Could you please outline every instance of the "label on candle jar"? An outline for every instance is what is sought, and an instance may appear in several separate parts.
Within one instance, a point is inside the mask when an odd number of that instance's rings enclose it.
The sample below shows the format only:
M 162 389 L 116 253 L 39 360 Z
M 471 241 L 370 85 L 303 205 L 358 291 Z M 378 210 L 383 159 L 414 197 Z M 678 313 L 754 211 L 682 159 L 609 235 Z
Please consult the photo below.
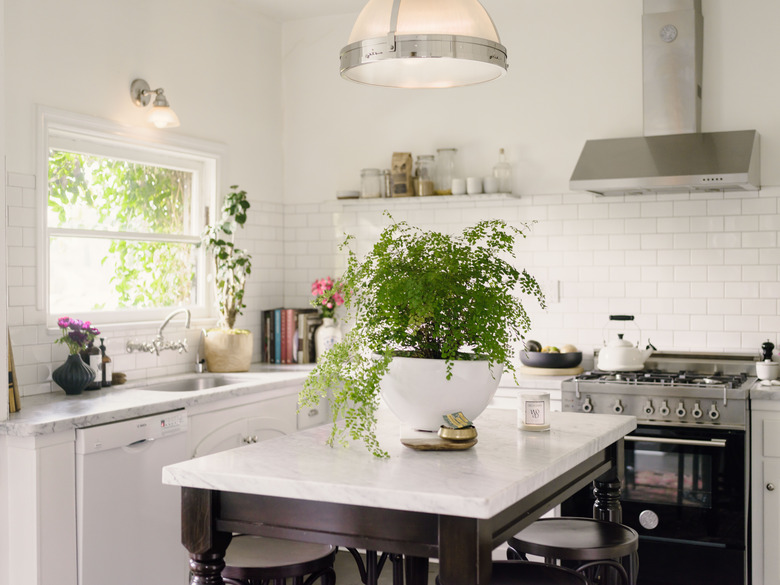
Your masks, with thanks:
M 518 427 L 524 430 L 543 431 L 550 429 L 549 418 L 549 393 L 534 393 L 532 394 L 522 394 L 519 396 L 518 413 Z

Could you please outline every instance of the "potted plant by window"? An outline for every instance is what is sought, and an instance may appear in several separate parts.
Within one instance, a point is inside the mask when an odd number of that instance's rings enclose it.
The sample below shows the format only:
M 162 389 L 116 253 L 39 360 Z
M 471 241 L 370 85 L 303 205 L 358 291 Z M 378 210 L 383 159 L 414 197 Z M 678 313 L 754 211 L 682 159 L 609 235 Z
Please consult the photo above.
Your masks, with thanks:
M 529 226 L 513 227 L 500 220 L 483 221 L 455 236 L 420 229 L 398 221 L 393 223 L 384 229 L 377 243 L 361 261 L 349 247 L 351 236 L 341 245 L 348 250 L 347 268 L 341 280 L 345 292 L 347 313 L 354 325 L 339 343 L 325 353 L 305 382 L 300 398 L 301 405 L 315 405 L 322 397 L 331 395 L 333 422 L 329 443 L 347 444 L 349 439 L 362 440 L 372 454 L 385 457 L 386 453 L 375 439 L 376 415 L 381 393 L 388 406 L 403 421 L 415 428 L 436 431 L 443 422 L 442 415 L 461 412 L 471 420 L 480 414 L 494 394 L 504 368 L 514 373 L 511 357 L 530 327 L 530 319 L 517 293 L 536 300 L 544 308 L 544 297 L 536 280 L 524 270 L 518 270 L 507 260 L 514 258 L 515 238 L 525 236 Z
M 248 371 L 251 363 L 253 340 L 251 331 L 243 329 L 234 329 L 235 320 L 246 306 L 243 300 L 247 276 L 251 273 L 251 257 L 246 251 L 235 247 L 234 240 L 236 229 L 243 226 L 247 219 L 247 211 L 250 206 L 244 190 L 238 190 L 238 185 L 232 185 L 223 202 L 221 219 L 205 228 L 201 240 L 207 252 L 213 259 L 216 296 L 220 317 L 216 327 L 206 330 L 204 340 L 205 359 L 208 370 L 214 372 L 235 372 Z

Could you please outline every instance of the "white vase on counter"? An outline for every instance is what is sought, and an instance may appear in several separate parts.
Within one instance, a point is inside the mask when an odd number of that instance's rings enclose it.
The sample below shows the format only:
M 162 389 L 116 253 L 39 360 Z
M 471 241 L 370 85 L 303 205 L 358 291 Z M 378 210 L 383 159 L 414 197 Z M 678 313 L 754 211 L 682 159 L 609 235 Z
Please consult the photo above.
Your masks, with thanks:
M 334 318 L 323 317 L 322 324 L 315 330 L 315 350 L 316 360 L 319 361 L 322 355 L 342 339 L 342 333 Z

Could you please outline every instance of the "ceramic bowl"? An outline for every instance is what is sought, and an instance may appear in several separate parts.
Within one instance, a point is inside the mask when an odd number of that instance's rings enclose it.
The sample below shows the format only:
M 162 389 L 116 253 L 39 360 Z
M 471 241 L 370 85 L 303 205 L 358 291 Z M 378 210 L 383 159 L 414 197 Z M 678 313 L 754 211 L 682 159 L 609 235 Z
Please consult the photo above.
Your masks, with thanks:
M 541 368 L 572 368 L 578 366 L 582 360 L 582 352 L 556 353 L 528 352 L 521 349 L 519 356 L 521 363 L 526 366 Z
M 761 380 L 774 380 L 780 377 L 780 362 L 775 362 L 766 360 L 761 362 L 756 362 L 756 371 L 757 377 Z

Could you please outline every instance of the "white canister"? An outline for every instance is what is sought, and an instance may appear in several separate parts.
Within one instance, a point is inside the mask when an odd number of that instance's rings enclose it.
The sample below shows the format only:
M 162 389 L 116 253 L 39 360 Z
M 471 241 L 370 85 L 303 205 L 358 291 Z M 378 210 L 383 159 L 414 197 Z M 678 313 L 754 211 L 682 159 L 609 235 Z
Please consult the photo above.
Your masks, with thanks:
M 451 182 L 451 191 L 453 195 L 462 195 L 466 193 L 466 180 L 458 178 L 453 178 Z
M 550 429 L 549 417 L 550 415 L 550 398 L 549 393 L 543 392 L 538 393 L 521 393 L 518 397 L 518 428 L 530 431 L 546 431 Z
M 496 178 L 492 176 L 488 176 L 483 178 L 483 189 L 484 193 L 488 194 L 492 194 L 498 192 L 498 182 Z
M 482 179 L 479 177 L 467 177 L 466 182 L 466 190 L 468 194 L 478 194 L 482 193 Z

